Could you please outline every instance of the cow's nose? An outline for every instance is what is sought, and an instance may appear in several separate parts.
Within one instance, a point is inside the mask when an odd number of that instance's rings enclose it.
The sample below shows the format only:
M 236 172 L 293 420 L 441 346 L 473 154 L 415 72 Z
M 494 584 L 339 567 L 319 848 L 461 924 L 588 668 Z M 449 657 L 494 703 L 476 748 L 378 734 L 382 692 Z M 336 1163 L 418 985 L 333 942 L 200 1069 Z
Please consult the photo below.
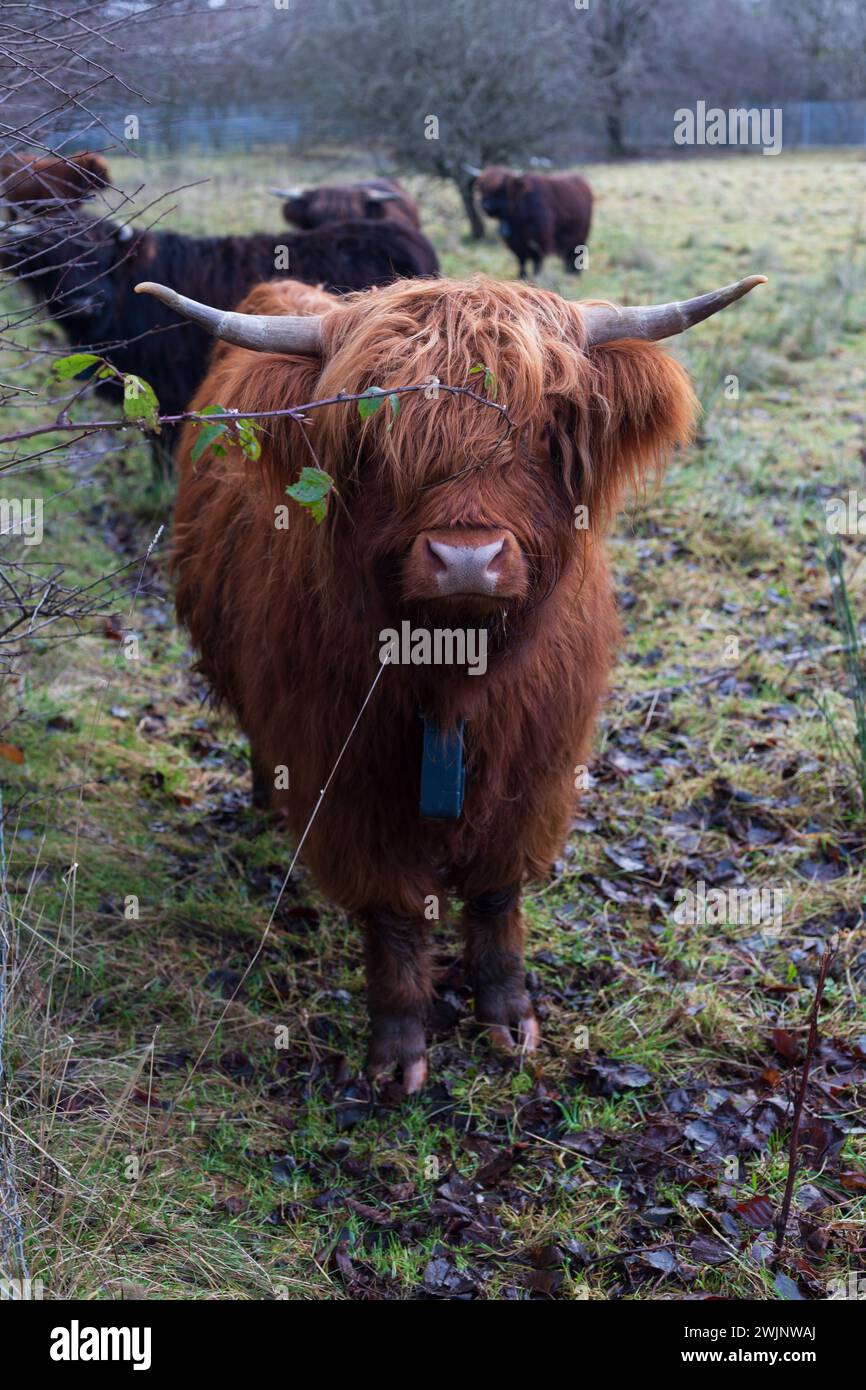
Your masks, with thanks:
M 501 575 L 495 567 L 495 560 L 503 550 L 504 538 L 500 538 L 490 543 L 476 546 L 451 544 L 428 538 L 427 544 L 434 558 L 433 564 L 438 590 L 441 595 L 468 594 L 495 594 Z

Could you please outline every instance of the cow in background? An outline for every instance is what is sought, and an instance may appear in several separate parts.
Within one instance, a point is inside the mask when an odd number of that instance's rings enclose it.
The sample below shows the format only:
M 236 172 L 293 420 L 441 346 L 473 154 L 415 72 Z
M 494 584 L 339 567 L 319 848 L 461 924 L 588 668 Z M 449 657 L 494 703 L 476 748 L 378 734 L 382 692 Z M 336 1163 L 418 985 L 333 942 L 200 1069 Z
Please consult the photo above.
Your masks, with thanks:
M 477 187 L 482 208 L 486 215 L 497 220 L 501 237 L 518 259 L 520 278 L 527 278 L 526 262 L 531 262 L 537 276 L 546 256 L 556 254 L 561 257 L 566 271 L 577 274 L 581 267 L 577 263 L 579 249 L 588 245 L 594 196 L 587 182 L 577 174 L 513 173 L 503 166 L 491 166 L 477 173 Z
M 417 205 L 398 181 L 386 177 L 344 185 L 322 185 L 306 190 L 300 187 L 273 191 L 274 195 L 284 200 L 283 217 L 290 224 L 304 230 L 312 230 L 326 223 L 349 220 L 367 220 L 371 221 L 392 220 L 417 229 L 421 226 Z
M 32 217 L 44 212 L 55 212 L 62 207 L 72 207 L 111 185 L 110 169 L 104 158 L 96 153 L 86 152 L 68 157 L 54 156 L 37 158 L 18 153 L 7 154 L 0 161 L 0 204 L 6 205 L 11 221 L 21 215 Z

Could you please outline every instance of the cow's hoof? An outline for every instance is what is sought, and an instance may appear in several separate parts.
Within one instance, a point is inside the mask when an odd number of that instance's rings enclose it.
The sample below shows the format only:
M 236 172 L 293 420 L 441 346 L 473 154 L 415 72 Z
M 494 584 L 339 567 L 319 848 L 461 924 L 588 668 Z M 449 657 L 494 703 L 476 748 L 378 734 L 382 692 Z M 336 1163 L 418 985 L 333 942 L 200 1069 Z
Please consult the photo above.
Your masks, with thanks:
M 497 1050 L 509 1053 L 516 1052 L 528 1053 L 536 1051 L 541 1041 L 540 1030 L 526 991 L 485 991 L 476 1002 L 476 1019 L 487 1031 L 492 1046 Z
M 366 1072 L 374 1083 L 390 1080 L 394 1070 L 400 1068 L 402 1086 L 407 1095 L 421 1091 L 427 1080 L 426 1042 L 422 1021 L 414 1016 L 380 1016 L 372 1018 L 371 1039 Z

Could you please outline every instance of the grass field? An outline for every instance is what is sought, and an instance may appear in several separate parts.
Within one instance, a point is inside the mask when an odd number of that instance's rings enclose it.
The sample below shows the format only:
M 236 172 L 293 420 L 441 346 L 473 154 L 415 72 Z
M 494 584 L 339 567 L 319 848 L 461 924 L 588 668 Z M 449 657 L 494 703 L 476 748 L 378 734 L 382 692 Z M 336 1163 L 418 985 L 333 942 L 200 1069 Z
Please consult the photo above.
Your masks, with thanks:
M 824 500 L 866 486 L 866 254 L 862 158 L 789 155 L 591 167 L 598 202 L 588 272 L 577 282 L 549 262 L 541 282 L 568 295 L 631 301 L 678 298 L 759 271 L 771 284 L 672 346 L 691 372 L 705 409 L 698 445 L 675 459 L 660 489 L 630 503 L 610 543 L 626 635 L 577 822 L 552 879 L 527 893 L 530 984 L 546 1042 L 536 1063 L 501 1061 L 475 1033 L 451 928 L 438 929 L 442 975 L 428 1091 L 409 1102 L 390 1092 L 374 1097 L 362 1077 L 365 1019 L 359 935 L 298 870 L 260 959 L 226 1007 L 264 931 L 290 857 L 290 844 L 248 806 L 248 751 L 237 729 L 211 712 L 172 614 L 165 531 L 145 569 L 136 558 L 171 517 L 170 486 L 153 484 L 144 445 L 127 440 L 27 471 L 5 494 L 46 497 L 45 538 L 37 556 L 79 583 L 125 566 L 140 584 L 131 619 L 141 659 L 125 660 L 105 615 L 128 611 L 120 590 L 79 634 L 31 639 L 6 696 L 0 738 L 23 752 L 23 763 L 4 761 L 5 847 L 15 938 L 6 1046 L 7 1100 L 26 1265 L 50 1298 L 679 1298 L 703 1293 L 742 1298 L 827 1297 L 830 1280 L 866 1273 L 864 811 L 856 761 L 839 748 L 852 738 L 854 711 L 824 554 Z M 115 163 L 117 181 L 143 203 L 206 176 L 169 199 L 164 225 L 201 233 L 280 227 L 269 185 L 359 172 L 350 161 L 288 166 L 271 155 Z M 781 1261 L 772 1264 L 770 1223 L 785 1186 L 790 1110 L 822 946 L 838 943 L 821 1014 L 821 1042 L 809 1089 L 795 1202 Z M 455 192 L 430 180 L 409 179 L 446 274 L 515 275 L 513 257 L 495 240 L 470 244 Z M 781 927 L 679 925 L 671 919 L 676 890 L 698 882 L 783 892 Z M 866 603 L 863 540 L 841 541 L 853 612 Z M 50 351 L 27 367 L 26 385 L 46 392 L 49 352 L 64 350 L 56 330 L 42 325 L 26 341 Z M 42 398 L 6 416 L 29 424 L 49 410 Z

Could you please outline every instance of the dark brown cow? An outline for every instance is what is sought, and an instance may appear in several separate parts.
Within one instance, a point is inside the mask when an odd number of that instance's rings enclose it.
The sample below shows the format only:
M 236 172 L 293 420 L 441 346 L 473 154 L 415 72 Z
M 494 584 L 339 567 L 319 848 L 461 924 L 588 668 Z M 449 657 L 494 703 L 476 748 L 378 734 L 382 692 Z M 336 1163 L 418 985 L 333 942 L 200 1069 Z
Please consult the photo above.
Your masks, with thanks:
M 265 412 L 337 395 L 423 382 L 476 387 L 479 361 L 494 373 L 507 420 L 496 406 L 427 386 L 366 417 L 346 401 L 310 412 L 307 422 L 269 418 L 260 464 L 248 464 L 237 450 L 190 462 L 197 431 L 185 426 L 173 546 L 178 611 L 200 653 L 203 672 L 249 734 L 256 783 L 284 809 L 295 836 L 304 836 L 303 853 L 324 891 L 363 922 L 372 1033 L 370 1068 L 376 1077 L 399 1065 L 407 1092 L 425 1082 L 425 1018 L 433 993 L 431 921 L 445 914 L 449 895 L 462 898 L 466 961 L 479 1020 L 502 1046 L 536 1047 L 539 1038 L 524 975 L 520 888 L 545 873 L 561 848 L 575 804 L 575 768 L 586 761 L 619 630 L 602 537 L 624 487 L 689 438 L 696 405 L 685 370 L 650 341 L 675 334 L 746 293 L 762 276 L 686 303 L 629 309 L 569 302 L 539 288 L 476 279 L 406 282 L 339 300 L 284 282 L 258 287 L 249 305 L 258 313 L 222 315 L 157 286 L 140 286 L 223 338 L 194 404 Z M 275 523 L 293 482 L 314 454 L 340 490 L 322 525 L 295 510 L 286 529 Z M 588 527 L 576 530 L 576 506 L 587 509 Z
M 539 272 L 546 256 L 556 254 L 562 258 L 565 269 L 572 274 L 580 271 L 579 251 L 588 244 L 592 213 L 593 197 L 589 184 L 578 175 L 526 173 L 518 175 L 501 166 L 492 166 L 479 173 L 477 186 L 483 211 L 498 221 L 500 235 L 518 259 L 521 278 L 526 278 L 526 264 L 531 261 L 535 275 Z
M 389 220 L 398 221 L 417 229 L 421 226 L 417 205 L 398 181 L 386 177 L 345 185 L 322 185 L 306 190 L 299 188 L 272 190 L 275 196 L 284 199 L 283 216 L 287 222 L 304 230 L 311 230 L 326 223 L 349 220 Z
M 58 157 L 35 158 L 20 154 L 9 154 L 0 159 L 0 203 L 7 205 L 11 220 L 22 214 L 32 216 L 45 211 L 55 211 L 61 206 L 75 206 L 111 183 L 109 166 L 103 157 L 95 153 L 86 152 L 66 158 Z

